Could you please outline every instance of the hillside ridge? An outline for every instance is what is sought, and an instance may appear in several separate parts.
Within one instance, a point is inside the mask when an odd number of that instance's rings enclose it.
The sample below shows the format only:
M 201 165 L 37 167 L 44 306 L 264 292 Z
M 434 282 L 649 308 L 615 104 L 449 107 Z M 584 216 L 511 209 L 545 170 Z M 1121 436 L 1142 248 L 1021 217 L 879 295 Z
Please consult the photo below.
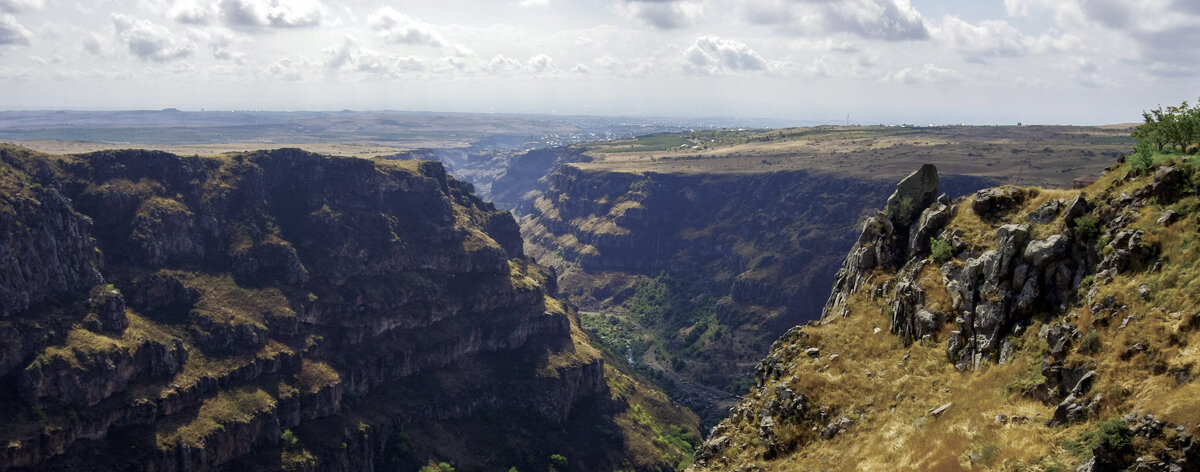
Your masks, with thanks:
M 695 470 L 1046 470 L 1196 470 L 1200 465 L 1200 449 L 1192 442 L 1197 426 L 1194 346 L 1200 312 L 1196 311 L 1200 275 L 1193 246 L 1200 237 L 1200 173 L 1194 156 L 1164 155 L 1149 166 L 1121 158 L 1098 182 L 1078 191 L 1009 186 L 985 189 L 957 200 L 938 195 L 936 169 L 928 165 L 904 178 L 881 211 L 865 221 L 859 237 L 837 273 L 822 319 L 787 331 L 757 367 L 755 386 L 714 430 L 696 456 Z

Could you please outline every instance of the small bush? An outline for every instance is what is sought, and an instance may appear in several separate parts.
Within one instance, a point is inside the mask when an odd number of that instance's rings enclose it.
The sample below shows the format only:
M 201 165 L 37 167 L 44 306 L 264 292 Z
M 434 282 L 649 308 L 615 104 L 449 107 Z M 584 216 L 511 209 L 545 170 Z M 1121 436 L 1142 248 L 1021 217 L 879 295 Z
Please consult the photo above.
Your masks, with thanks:
M 566 470 L 568 462 L 566 458 L 559 454 L 554 454 L 550 456 L 550 462 L 554 469 L 560 471 Z
M 280 439 L 282 444 L 287 448 L 292 448 L 296 446 L 298 442 L 298 437 L 294 434 L 292 430 L 288 429 L 283 431 Z
M 1090 354 L 1098 351 L 1100 347 L 1100 342 L 1099 337 L 1096 331 L 1089 331 L 1082 339 L 1079 344 L 1078 352 L 1082 354 Z
M 1099 221 L 1095 216 L 1089 215 L 1085 215 L 1074 219 L 1074 230 L 1083 240 L 1090 240 L 1099 234 L 1100 230 L 1100 225 Z
M 935 238 L 931 238 L 931 258 L 938 262 L 944 262 L 950 260 L 953 256 L 953 251 L 950 244 L 942 240 Z
M 1130 447 L 1133 435 L 1127 424 L 1118 418 L 1100 423 L 1096 430 L 1081 432 L 1077 440 L 1064 439 L 1060 442 L 1061 446 L 1077 458 L 1081 460 L 1085 460 L 1092 455 L 1092 451 L 1098 446 L 1111 453 L 1120 454 L 1126 452 Z
M 1126 449 L 1130 446 L 1133 436 L 1132 432 L 1124 421 L 1117 419 L 1113 419 L 1100 424 L 1098 431 L 1098 442 L 1110 451 L 1118 452 Z

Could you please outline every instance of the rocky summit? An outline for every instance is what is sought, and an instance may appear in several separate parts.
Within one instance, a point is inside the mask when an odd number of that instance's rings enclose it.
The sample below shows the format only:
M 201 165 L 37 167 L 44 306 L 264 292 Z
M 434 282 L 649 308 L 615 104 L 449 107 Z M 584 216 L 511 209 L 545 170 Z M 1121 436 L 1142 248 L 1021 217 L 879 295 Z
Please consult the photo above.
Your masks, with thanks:
M 1196 245 L 1200 238 L 1200 167 L 1193 157 L 1175 154 L 1151 161 L 1121 160 L 1094 184 L 1079 190 L 1009 187 L 985 189 L 961 198 L 937 197 L 937 171 L 926 165 L 901 182 L 883 210 L 863 223 L 860 236 L 839 270 L 821 321 L 793 328 L 775 342 L 756 370 L 756 385 L 716 428 L 696 455 L 694 470 L 747 471 L 788 470 L 918 470 L 1175 471 L 1200 470 L 1195 372 L 1200 321 L 1200 274 L 1196 270 Z
M 553 297 L 555 274 L 525 259 L 516 221 L 474 195 L 471 186 L 447 176 L 440 163 L 325 157 L 291 149 L 202 158 L 143 151 L 108 151 L 72 156 L 44 155 L 9 146 L 0 148 L 0 413 L 4 420 L 0 470 L 412 470 L 439 462 L 466 470 L 541 469 L 570 462 L 572 470 L 658 470 L 689 461 L 697 440 L 695 416 L 670 404 L 662 393 L 606 364 L 579 328 L 574 309 Z

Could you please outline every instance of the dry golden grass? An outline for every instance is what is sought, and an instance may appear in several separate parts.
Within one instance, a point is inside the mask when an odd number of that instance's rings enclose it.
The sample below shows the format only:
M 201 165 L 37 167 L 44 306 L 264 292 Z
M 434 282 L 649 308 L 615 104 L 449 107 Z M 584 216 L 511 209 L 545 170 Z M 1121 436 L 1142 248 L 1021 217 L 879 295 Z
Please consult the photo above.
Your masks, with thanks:
M 182 370 L 175 374 L 167 384 L 146 392 L 145 395 L 154 395 L 160 398 L 164 398 L 178 391 L 190 388 L 203 379 L 209 378 L 216 379 L 226 376 L 236 370 L 259 360 L 275 359 L 282 355 L 295 355 L 293 349 L 275 340 L 269 340 L 258 352 L 224 357 L 211 358 L 206 356 L 200 349 L 188 348 L 188 358 Z
M 239 286 L 233 278 L 226 274 L 215 275 L 178 271 L 170 271 L 171 275 L 178 277 L 186 286 L 196 289 L 201 295 L 193 311 L 198 314 L 208 316 L 217 322 L 236 324 L 249 324 L 266 328 L 265 320 L 269 317 L 292 317 L 296 316 L 284 294 L 277 288 L 247 288 Z
M 1054 428 L 1044 426 L 1054 407 L 1022 396 L 1023 388 L 1041 382 L 1040 371 L 1048 346 L 1035 336 L 1042 324 L 1037 320 L 1019 336 L 1011 337 L 1016 353 L 1006 365 L 986 364 L 978 371 L 957 372 L 947 358 L 945 341 L 906 346 L 887 332 L 886 297 L 873 298 L 868 287 L 849 297 L 850 316 L 829 319 L 824 325 L 802 328 L 810 337 L 798 340 L 797 352 L 788 357 L 787 372 L 752 394 L 751 412 L 770 402 L 779 381 L 810 396 L 810 403 L 830 408 L 832 421 L 847 415 L 855 420 L 846 433 L 825 442 L 815 438 L 810 424 L 777 426 L 778 436 L 801 438 L 797 450 L 774 461 L 761 460 L 756 421 L 733 424 L 734 444 L 746 444 L 726 451 L 733 464 L 753 463 L 769 470 L 1039 470 L 1071 468 L 1081 460 L 1061 445 L 1096 427 L 1096 422 L 1130 413 L 1151 413 L 1172 423 L 1190 427 L 1200 421 L 1200 382 L 1178 380 L 1172 372 L 1194 373 L 1200 362 L 1200 331 L 1190 328 L 1192 316 L 1200 316 L 1200 281 L 1195 245 L 1200 243 L 1197 196 L 1190 196 L 1169 205 L 1153 204 L 1139 211 L 1139 218 L 1132 226 L 1146 231 L 1145 243 L 1158 245 L 1166 263 L 1160 273 L 1141 268 L 1119 274 L 1111 284 L 1099 285 L 1097 297 L 1114 296 L 1117 305 L 1129 306 L 1104 325 L 1093 327 L 1093 321 L 1108 314 L 1077 307 L 1061 316 L 1085 333 L 1095 330 L 1102 347 L 1094 352 L 1070 351 L 1066 364 L 1092 366 L 1100 373 L 1092 392 L 1105 396 L 1097 415 L 1084 423 Z M 961 205 L 949 227 L 963 228 L 969 242 L 982 250 L 994 246 L 996 225 L 976 219 L 967 204 Z M 1082 191 L 1086 195 L 1131 193 L 1149 182 L 1148 176 L 1125 183 L 1112 175 L 1126 175 L 1122 168 Z M 918 276 L 929 306 L 939 307 L 949 302 L 939 275 L 930 264 Z M 1018 219 L 1050 199 L 1069 199 L 1081 191 L 1041 189 L 1007 219 Z M 1164 229 L 1154 221 L 1169 207 L 1187 216 Z M 1034 226 L 1034 238 L 1064 231 L 1063 222 Z M 1028 422 L 995 423 L 997 414 L 1028 417 Z M 820 347 L 821 357 L 813 361 L 798 351 L 808 346 Z M 1138 342 L 1148 347 L 1148 352 L 1125 356 L 1126 348 Z M 928 410 L 948 402 L 953 405 L 940 417 L 930 417 Z M 1145 301 L 1136 295 L 1142 283 L 1151 287 L 1151 295 Z M 1140 445 L 1145 450 L 1162 446 L 1153 441 Z M 1118 328 L 1124 317 L 1134 315 L 1127 327 Z M 873 285 L 887 278 L 876 273 Z M 1090 287 L 1083 287 L 1077 296 L 1082 298 Z
M 155 323 L 127 310 L 126 316 L 130 325 L 118 336 L 93 332 L 76 325 L 70 329 L 65 340 L 62 344 L 47 347 L 34 363 L 47 363 L 59 358 L 75 368 L 81 368 L 83 359 L 78 358 L 82 356 L 88 358 L 95 355 L 123 349 L 132 355 L 144 343 L 152 340 L 170 345 L 177 338 Z
M 331 387 L 340 383 L 341 379 L 340 375 L 336 369 L 324 362 L 305 359 L 302 361 L 301 370 L 296 379 L 297 385 L 304 393 L 315 393 L 327 387 Z
M 239 389 L 221 391 L 215 396 L 205 400 L 194 417 L 182 416 L 156 425 L 156 444 L 161 449 L 167 450 L 177 446 L 204 447 L 206 436 L 225 427 L 225 425 L 236 422 L 246 423 L 251 421 L 256 415 L 275 409 L 275 398 L 262 389 L 243 388 Z

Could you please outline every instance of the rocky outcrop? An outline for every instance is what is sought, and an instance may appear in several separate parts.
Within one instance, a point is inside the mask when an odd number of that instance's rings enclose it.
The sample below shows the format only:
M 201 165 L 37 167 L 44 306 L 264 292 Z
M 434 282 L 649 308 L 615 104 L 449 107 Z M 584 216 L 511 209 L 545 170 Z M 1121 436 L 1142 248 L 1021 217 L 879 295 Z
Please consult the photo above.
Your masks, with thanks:
M 824 307 L 822 318 L 846 314 L 845 305 L 847 297 L 868 282 L 875 269 L 894 270 L 906 262 L 910 256 L 916 257 L 929 251 L 931 238 L 939 234 L 954 212 L 954 206 L 948 197 L 934 199 L 938 189 L 938 176 L 936 167 L 926 164 L 902 180 L 888 200 L 885 210 L 866 220 L 861 233 L 834 278 L 832 293 Z M 898 308 L 906 311 L 911 304 L 903 303 Z
M 884 286 L 875 286 L 876 292 L 891 292 L 891 330 L 910 342 L 937 334 L 942 322 L 953 320 L 958 328 L 948 334 L 948 354 L 960 369 L 978 368 L 985 359 L 1003 361 L 1004 336 L 1024 325 L 1036 302 L 1043 301 L 1062 309 L 1094 262 L 1085 245 L 1078 244 L 1066 233 L 1030 241 L 1029 225 L 1003 224 L 996 230 L 994 248 L 979 252 L 970 251 L 953 233 L 944 232 L 958 204 L 943 198 L 921 211 L 922 216 L 905 229 L 897 224 L 906 221 L 883 213 L 867 221 L 858 241 L 835 278 L 834 288 L 827 304 L 825 316 L 849 314 L 847 301 L 851 294 L 865 286 L 876 270 L 898 271 L 899 277 Z M 917 278 L 923 267 L 936 261 L 926 260 L 929 240 L 941 240 L 957 259 L 943 262 L 939 270 L 944 285 L 951 298 L 951 311 L 939 313 L 925 307 L 924 292 L 918 287 Z M 1028 196 L 1025 190 L 1007 187 L 979 191 L 970 198 L 970 209 L 981 219 L 995 219 L 1011 211 Z M 1068 209 L 1063 218 L 1076 218 L 1087 203 L 1081 196 L 1071 201 L 1039 206 L 1029 217 L 1040 222 L 1049 213 L 1057 214 L 1060 207 Z M 911 234 L 907 244 L 900 244 L 905 233 Z M 1063 226 L 1073 228 L 1073 221 L 1065 220 Z M 916 179 L 918 171 L 905 180 Z
M 885 205 L 884 211 L 892 221 L 893 225 L 904 227 L 911 225 L 917 216 L 932 203 L 938 194 L 938 175 L 936 167 L 931 164 L 924 164 L 921 168 L 908 175 L 897 184 L 896 189 L 889 197 Z

